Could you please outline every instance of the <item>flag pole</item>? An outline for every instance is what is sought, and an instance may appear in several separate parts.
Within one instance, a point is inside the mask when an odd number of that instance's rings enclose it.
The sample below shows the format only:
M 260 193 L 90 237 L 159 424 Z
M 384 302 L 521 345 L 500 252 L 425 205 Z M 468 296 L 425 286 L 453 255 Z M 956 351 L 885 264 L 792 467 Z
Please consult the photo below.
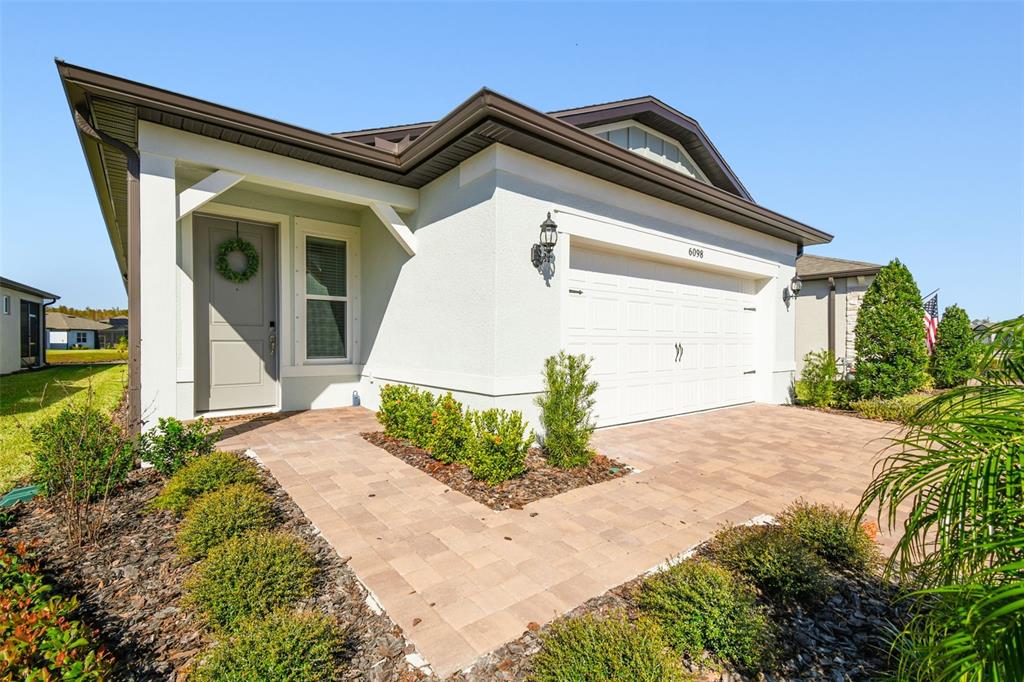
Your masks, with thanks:
M 933 291 L 921 297 L 923 301 L 927 300 L 932 296 L 936 294 L 940 291 L 940 288 L 938 288 Z

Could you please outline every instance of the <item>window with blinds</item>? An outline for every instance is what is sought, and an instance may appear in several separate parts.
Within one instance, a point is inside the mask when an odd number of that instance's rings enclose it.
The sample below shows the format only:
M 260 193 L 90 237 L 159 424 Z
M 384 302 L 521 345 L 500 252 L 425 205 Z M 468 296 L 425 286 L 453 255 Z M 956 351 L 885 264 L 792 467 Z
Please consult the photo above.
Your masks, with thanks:
M 305 296 L 306 358 L 311 359 L 347 359 L 347 317 L 348 295 L 347 270 L 347 242 L 311 236 L 306 236 L 306 277 Z

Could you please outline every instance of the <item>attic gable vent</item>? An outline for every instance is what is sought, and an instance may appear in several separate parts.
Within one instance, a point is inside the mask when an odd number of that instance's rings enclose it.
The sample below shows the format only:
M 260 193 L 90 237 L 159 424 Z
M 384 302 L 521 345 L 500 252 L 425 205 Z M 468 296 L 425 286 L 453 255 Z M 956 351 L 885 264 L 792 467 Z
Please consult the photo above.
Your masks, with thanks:
M 706 183 L 711 184 L 706 176 L 678 142 L 670 139 L 637 122 L 631 120 L 587 129 L 596 135 L 617 145 L 670 167 L 688 176 Z

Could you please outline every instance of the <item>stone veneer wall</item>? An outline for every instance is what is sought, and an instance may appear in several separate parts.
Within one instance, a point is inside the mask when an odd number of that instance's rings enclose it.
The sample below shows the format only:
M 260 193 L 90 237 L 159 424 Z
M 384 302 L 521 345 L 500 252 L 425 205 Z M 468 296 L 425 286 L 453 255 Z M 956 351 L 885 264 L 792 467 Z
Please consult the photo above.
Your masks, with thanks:
M 858 315 L 867 287 L 871 283 L 862 284 L 851 278 L 848 282 L 846 298 L 846 333 L 845 344 L 846 362 L 848 367 L 853 365 L 856 357 L 855 346 L 855 329 Z

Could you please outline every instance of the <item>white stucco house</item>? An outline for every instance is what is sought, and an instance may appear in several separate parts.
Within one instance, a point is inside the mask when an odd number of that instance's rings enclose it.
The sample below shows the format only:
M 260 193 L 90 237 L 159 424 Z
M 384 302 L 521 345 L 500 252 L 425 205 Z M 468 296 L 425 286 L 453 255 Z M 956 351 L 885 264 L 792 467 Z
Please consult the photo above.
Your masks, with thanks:
M 796 328 L 795 357 L 798 373 L 802 371 L 803 359 L 807 353 L 829 349 L 834 353 L 839 369 L 850 370 L 855 361 L 855 328 L 863 296 L 880 270 L 880 265 L 866 262 L 828 257 L 805 253 L 797 259 L 796 270 L 803 287 L 795 300 Z
M 100 347 L 99 340 L 100 334 L 111 329 L 111 325 L 104 322 L 99 321 L 59 312 L 47 311 L 45 318 L 46 334 L 46 347 L 52 349 L 94 349 Z
M 352 405 L 376 406 L 381 384 L 399 381 L 453 394 L 471 406 L 519 408 L 535 421 L 532 398 L 541 388 L 542 360 L 562 348 L 592 355 L 600 388 L 596 413 L 602 426 L 754 401 L 784 402 L 794 373 L 794 316 L 789 289 L 802 246 L 828 242 L 832 236 L 757 204 L 696 121 L 650 96 L 545 114 L 484 88 L 436 122 L 330 134 L 316 132 L 58 61 L 58 68 L 115 254 L 129 293 L 130 406 L 146 419 Z M 532 263 L 540 226 L 549 217 L 557 227 L 552 262 Z M 232 251 L 218 267 L 218 254 L 238 238 L 250 245 L 250 255 Z M 255 261 L 245 282 L 235 274 Z
M 25 369 L 37 368 L 45 365 L 44 323 L 45 307 L 55 302 L 59 297 L 48 292 L 0 276 L 0 375 L 4 375 Z

